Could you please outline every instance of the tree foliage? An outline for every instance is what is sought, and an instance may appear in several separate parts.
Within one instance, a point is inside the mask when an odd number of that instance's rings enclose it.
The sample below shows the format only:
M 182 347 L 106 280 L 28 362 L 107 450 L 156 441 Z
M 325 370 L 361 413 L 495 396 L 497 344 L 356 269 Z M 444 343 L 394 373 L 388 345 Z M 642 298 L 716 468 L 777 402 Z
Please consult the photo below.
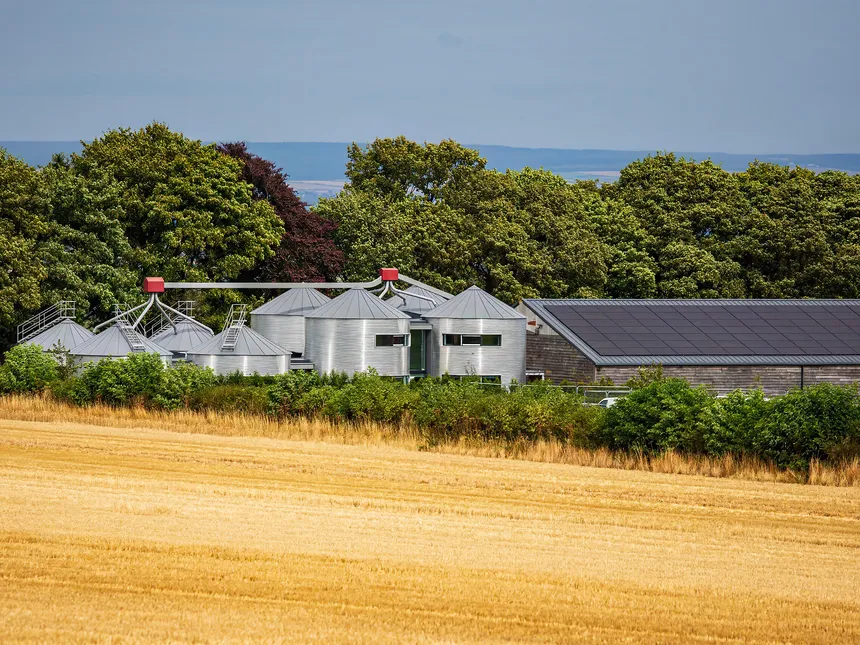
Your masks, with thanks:
M 233 278 L 271 256 L 283 234 L 283 224 L 267 200 L 254 200 L 252 186 L 241 179 L 243 163 L 219 152 L 214 145 L 206 145 L 171 131 L 164 124 L 154 123 L 139 130 L 121 129 L 109 131 L 100 138 L 85 144 L 81 153 L 71 157 L 71 168 L 91 187 L 105 186 L 116 191 L 116 198 L 109 211 L 122 225 L 132 250 L 131 260 L 139 274 L 162 276 L 169 280 L 223 280 Z
M 267 281 L 301 282 L 306 281 L 329 281 L 336 278 L 342 269 L 344 261 L 343 252 L 334 244 L 333 233 L 336 227 L 332 220 L 322 217 L 317 213 L 308 211 L 307 206 L 287 183 L 287 175 L 273 163 L 249 152 L 244 142 L 234 142 L 218 145 L 219 151 L 243 163 L 242 179 L 252 186 L 254 199 L 268 202 L 282 221 L 284 232 L 273 256 L 244 273 L 246 278 Z
M 0 147 L 0 328 L 7 330 L 22 321 L 22 312 L 39 306 L 41 302 L 41 283 L 46 275 L 45 268 L 39 260 L 37 249 L 38 241 L 46 233 L 49 204 L 38 173 L 24 162 L 8 154 Z

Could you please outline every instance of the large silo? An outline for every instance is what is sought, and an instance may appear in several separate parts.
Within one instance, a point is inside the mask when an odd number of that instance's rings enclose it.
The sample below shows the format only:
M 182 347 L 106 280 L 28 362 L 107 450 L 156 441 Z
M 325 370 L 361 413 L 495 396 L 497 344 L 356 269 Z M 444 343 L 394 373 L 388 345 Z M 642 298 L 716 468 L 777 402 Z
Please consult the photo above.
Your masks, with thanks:
M 290 352 L 257 333 L 242 323 L 226 329 L 198 346 L 186 352 L 187 360 L 203 367 L 210 367 L 220 376 L 238 371 L 245 375 L 259 374 L 264 375 L 282 374 L 290 370 Z
M 468 289 L 424 315 L 432 327 L 430 359 L 430 373 L 436 377 L 447 373 L 453 376 L 477 375 L 486 381 L 497 381 L 506 386 L 514 379 L 521 383 L 525 383 L 526 318 L 511 307 L 475 286 Z
M 318 373 L 345 372 L 350 375 L 373 368 L 381 375 L 406 378 L 409 374 L 409 358 L 410 316 L 363 289 L 351 289 L 306 316 L 305 358 L 310 359 Z
M 94 335 L 86 341 L 76 346 L 70 353 L 75 363 L 81 365 L 91 362 L 97 362 L 105 358 L 118 359 L 123 359 L 130 353 L 157 353 L 166 365 L 170 365 L 173 356 L 171 352 L 139 334 L 127 325 L 119 322 Z
M 170 350 L 177 359 L 185 358 L 187 352 L 213 338 L 213 333 L 209 328 L 197 323 L 187 320 L 180 320 L 175 322 L 175 326 L 168 325 L 164 330 L 151 337 L 152 341 L 164 348 Z
M 305 316 L 314 310 L 328 303 L 330 299 L 315 289 L 309 288 L 295 288 L 289 290 L 272 300 L 252 311 L 250 316 L 252 328 L 270 340 L 294 353 L 303 354 L 305 350 Z
M 20 344 L 40 345 L 46 353 L 56 346 L 70 351 L 94 336 L 92 332 L 68 318 L 64 318 L 35 336 Z

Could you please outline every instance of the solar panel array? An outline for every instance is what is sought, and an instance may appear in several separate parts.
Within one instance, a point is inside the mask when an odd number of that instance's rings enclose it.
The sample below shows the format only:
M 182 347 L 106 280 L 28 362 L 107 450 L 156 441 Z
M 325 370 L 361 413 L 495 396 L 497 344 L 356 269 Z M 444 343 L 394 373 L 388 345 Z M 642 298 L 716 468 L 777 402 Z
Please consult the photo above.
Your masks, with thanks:
M 768 305 L 764 304 L 734 305 L 593 305 L 547 304 L 546 309 L 601 356 L 805 356 L 860 355 L 860 307 L 841 305 Z

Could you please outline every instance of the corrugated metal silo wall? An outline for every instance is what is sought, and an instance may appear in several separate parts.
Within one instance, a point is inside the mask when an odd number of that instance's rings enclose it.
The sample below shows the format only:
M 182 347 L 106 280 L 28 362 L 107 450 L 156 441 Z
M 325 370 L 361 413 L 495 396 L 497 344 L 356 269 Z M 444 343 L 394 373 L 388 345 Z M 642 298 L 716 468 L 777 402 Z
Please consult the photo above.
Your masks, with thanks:
M 525 319 L 459 319 L 433 318 L 428 320 L 433 328 L 430 341 L 430 372 L 434 377 L 446 374 L 462 376 L 472 374 L 487 376 L 499 375 L 504 385 L 509 385 L 512 379 L 524 384 L 526 367 L 525 354 L 526 334 Z M 486 334 L 501 334 L 501 346 L 442 346 L 443 334 L 479 335 Z
M 216 374 L 223 375 L 230 374 L 238 371 L 245 375 L 251 375 L 255 373 L 262 375 L 271 375 L 282 374 L 290 370 L 290 359 L 287 355 L 265 356 L 208 355 L 196 355 L 188 354 L 188 360 L 200 366 L 212 368 Z
M 305 318 L 301 316 L 288 316 L 257 314 L 251 314 L 251 328 L 282 347 L 296 353 L 304 353 L 305 341 Z
M 351 374 L 366 371 L 369 366 L 375 368 L 381 376 L 407 376 L 409 372 L 409 347 L 376 347 L 376 334 L 409 335 L 409 319 L 386 319 L 378 320 L 306 318 L 305 357 L 312 361 L 316 370 L 321 374 L 336 371 Z

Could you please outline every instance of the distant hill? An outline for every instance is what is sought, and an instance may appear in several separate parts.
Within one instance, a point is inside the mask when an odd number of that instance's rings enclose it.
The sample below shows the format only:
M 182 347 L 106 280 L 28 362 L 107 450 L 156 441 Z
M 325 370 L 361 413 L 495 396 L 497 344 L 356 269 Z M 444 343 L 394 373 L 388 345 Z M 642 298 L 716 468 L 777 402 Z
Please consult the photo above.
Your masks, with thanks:
M 524 167 L 541 167 L 563 175 L 569 180 L 593 178 L 607 180 L 615 178 L 620 170 L 631 162 L 656 151 L 585 150 L 546 148 L 522 148 L 494 145 L 468 145 L 478 149 L 487 160 L 489 168 L 518 170 Z M 248 142 L 250 151 L 272 161 L 286 171 L 304 199 L 312 203 L 319 197 L 337 192 L 344 181 L 347 143 L 301 142 Z M 831 169 L 860 173 L 860 154 L 827 154 L 805 155 L 786 154 L 764 155 L 711 152 L 677 152 L 679 156 L 699 160 L 710 159 L 729 171 L 742 171 L 755 159 L 787 165 L 797 165 L 819 171 Z M 49 162 L 53 154 L 58 152 L 71 153 L 81 151 L 80 142 L 0 141 L 0 147 L 33 165 L 43 165 Z

